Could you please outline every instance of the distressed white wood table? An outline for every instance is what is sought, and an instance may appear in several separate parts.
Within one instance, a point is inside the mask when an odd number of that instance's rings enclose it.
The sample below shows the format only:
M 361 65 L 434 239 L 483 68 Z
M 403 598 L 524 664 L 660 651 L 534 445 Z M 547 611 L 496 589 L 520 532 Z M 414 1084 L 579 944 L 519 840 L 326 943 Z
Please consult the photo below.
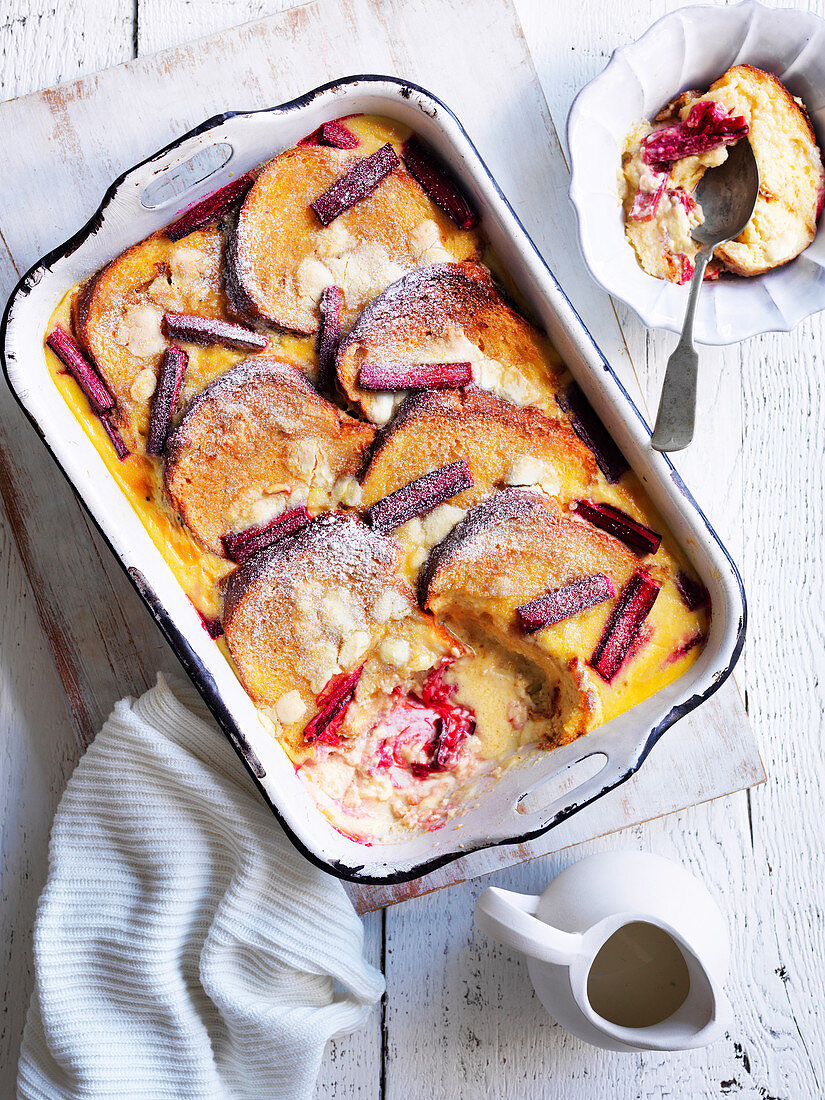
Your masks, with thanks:
M 825 1046 L 817 1015 L 823 992 L 823 858 L 819 836 L 822 784 L 818 749 L 822 716 L 822 602 L 816 590 L 822 562 L 822 400 L 817 384 L 821 369 L 822 319 L 814 319 L 789 336 L 770 336 L 705 354 L 699 442 L 677 464 L 743 568 L 751 599 L 752 628 L 740 679 L 771 778 L 769 784 L 487 878 L 523 890 L 537 888 L 572 858 L 596 847 L 640 846 L 677 857 L 703 875 L 727 907 L 735 942 L 730 990 L 738 1016 L 729 1040 L 708 1051 L 676 1056 L 618 1056 L 595 1051 L 563 1034 L 538 1008 L 522 964 L 471 931 L 472 904 L 483 884 L 468 882 L 367 917 L 369 951 L 388 976 L 387 1006 L 361 1033 L 329 1051 L 318 1095 L 378 1097 L 636 1097 L 726 1095 L 793 1098 L 816 1096 L 825 1077 Z M 78 754 L 76 735 L 90 736 L 102 715 L 77 712 L 85 693 L 70 694 L 73 682 L 99 685 L 100 708 L 108 709 L 107 691 L 130 689 L 105 643 L 79 654 L 53 635 L 46 646 L 33 601 L 14 548 L 2 528 L 3 635 L 0 698 L 0 816 L 3 861 L 0 894 L 0 1097 L 11 1096 L 19 1037 L 31 983 L 29 935 L 34 906 L 45 872 L 45 848 L 51 814 Z M 6 0 L 0 27 L 0 98 L 12 97 L 284 8 L 287 4 L 218 0 L 99 0 L 51 5 Z M 478 96 L 506 110 L 544 98 L 560 131 L 575 91 L 602 67 L 612 48 L 635 37 L 668 6 L 661 1 L 619 0 L 608 10 L 600 0 L 517 0 L 531 59 L 508 41 L 519 61 L 506 88 L 479 87 Z M 324 42 L 332 75 L 369 68 L 371 28 L 392 43 L 393 68 L 403 72 L 409 44 L 391 31 L 414 8 L 419 33 L 436 35 L 444 20 L 489 36 L 491 50 L 503 46 L 485 0 L 397 0 L 369 5 L 351 0 L 341 5 L 338 39 Z M 575 255 L 554 255 L 551 243 L 545 250 L 581 312 L 624 377 L 654 399 L 672 338 L 649 332 L 587 283 Z M 510 195 L 534 232 L 542 229 L 536 197 L 544 184 L 523 172 L 523 188 Z M 71 539 L 67 538 L 66 570 L 50 587 L 81 617 L 85 611 L 72 586 Z M 87 554 L 98 552 L 80 513 L 66 508 L 65 522 Z M 32 189 L 32 218 L 48 218 L 51 195 Z M 283 24 L 286 44 L 310 24 L 300 11 Z M 7 507 L 26 509 L 26 498 L 6 484 Z M 156 659 L 158 642 L 147 634 L 147 668 Z M 407 72 L 439 90 L 437 76 Z M 569 217 L 564 208 L 546 211 L 550 222 Z M 151 125 L 151 105 L 135 104 Z M 534 163 L 535 149 L 526 147 L 524 165 Z M 59 652 L 62 684 L 51 660 Z M 535 141 L 546 141 L 537 118 Z

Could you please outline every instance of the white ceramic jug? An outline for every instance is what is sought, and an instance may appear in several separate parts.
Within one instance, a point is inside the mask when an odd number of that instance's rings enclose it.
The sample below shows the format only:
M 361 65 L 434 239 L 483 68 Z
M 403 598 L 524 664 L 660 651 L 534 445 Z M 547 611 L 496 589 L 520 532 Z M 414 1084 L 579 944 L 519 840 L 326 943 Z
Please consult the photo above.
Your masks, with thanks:
M 729 962 L 729 934 L 720 910 L 704 885 L 678 864 L 647 852 L 608 852 L 587 857 L 559 874 L 539 898 L 488 887 L 477 901 L 475 921 L 480 930 L 528 956 L 528 969 L 537 994 L 547 1011 L 567 1030 L 596 1046 L 616 1051 L 679 1050 L 705 1046 L 722 1037 L 733 1015 L 722 988 Z

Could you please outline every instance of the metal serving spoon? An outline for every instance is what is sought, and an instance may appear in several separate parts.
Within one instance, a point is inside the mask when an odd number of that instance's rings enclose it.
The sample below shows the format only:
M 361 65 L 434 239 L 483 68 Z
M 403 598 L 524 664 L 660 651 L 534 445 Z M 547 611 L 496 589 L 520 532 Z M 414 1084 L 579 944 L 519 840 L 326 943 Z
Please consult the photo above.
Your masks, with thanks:
M 660 451 L 675 451 L 687 447 L 693 438 L 697 389 L 698 355 L 693 342 L 694 317 L 705 269 L 715 247 L 738 236 L 750 220 L 758 196 L 759 173 L 749 140 L 740 140 L 730 149 L 727 159 L 719 166 L 706 172 L 697 187 L 695 196 L 703 211 L 705 221 L 693 229 L 692 236 L 702 246 L 696 257 L 682 333 L 678 345 L 668 360 L 656 422 L 651 441 L 653 447 Z

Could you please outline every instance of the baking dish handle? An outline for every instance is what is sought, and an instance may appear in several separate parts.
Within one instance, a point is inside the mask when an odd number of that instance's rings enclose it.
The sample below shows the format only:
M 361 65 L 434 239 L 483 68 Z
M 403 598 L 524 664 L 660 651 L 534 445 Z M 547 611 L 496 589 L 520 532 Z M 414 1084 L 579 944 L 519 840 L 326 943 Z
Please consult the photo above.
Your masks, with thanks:
M 556 823 L 598 797 L 606 790 L 620 782 L 627 776 L 627 759 L 620 754 L 613 756 L 608 749 L 591 747 L 588 751 L 579 755 L 527 790 L 517 799 L 515 809 L 524 824 L 525 818 L 534 819 L 537 827 L 544 828 Z
M 119 221 L 125 219 L 142 229 L 142 223 L 156 225 L 160 210 L 172 221 L 195 203 L 229 183 L 242 174 L 242 168 L 236 168 L 233 145 L 227 137 L 214 131 L 220 126 L 217 120 L 215 125 L 187 137 L 126 173 L 116 184 L 102 211 L 104 219 L 113 217 Z

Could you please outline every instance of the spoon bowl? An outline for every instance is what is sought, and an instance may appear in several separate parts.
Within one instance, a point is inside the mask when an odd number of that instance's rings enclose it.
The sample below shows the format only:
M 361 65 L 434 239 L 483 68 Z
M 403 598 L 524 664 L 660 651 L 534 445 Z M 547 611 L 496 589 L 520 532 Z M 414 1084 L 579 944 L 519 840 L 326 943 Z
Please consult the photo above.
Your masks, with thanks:
M 742 139 L 730 148 L 727 159 L 720 165 L 705 172 L 695 191 L 695 198 L 701 207 L 705 220 L 693 229 L 691 236 L 704 246 L 713 248 L 740 235 L 752 216 L 759 190 L 759 174 L 752 148 L 749 141 Z
M 678 345 L 668 360 L 656 422 L 651 441 L 652 446 L 659 451 L 681 450 L 690 444 L 694 433 L 698 363 L 698 357 L 693 340 L 695 312 L 707 264 L 717 246 L 739 236 L 750 221 L 759 192 L 759 172 L 750 142 L 743 138 L 730 148 L 726 159 L 721 165 L 705 172 L 696 189 L 695 197 L 703 212 L 704 220 L 692 230 L 692 237 L 702 245 L 696 257 L 682 333 Z

